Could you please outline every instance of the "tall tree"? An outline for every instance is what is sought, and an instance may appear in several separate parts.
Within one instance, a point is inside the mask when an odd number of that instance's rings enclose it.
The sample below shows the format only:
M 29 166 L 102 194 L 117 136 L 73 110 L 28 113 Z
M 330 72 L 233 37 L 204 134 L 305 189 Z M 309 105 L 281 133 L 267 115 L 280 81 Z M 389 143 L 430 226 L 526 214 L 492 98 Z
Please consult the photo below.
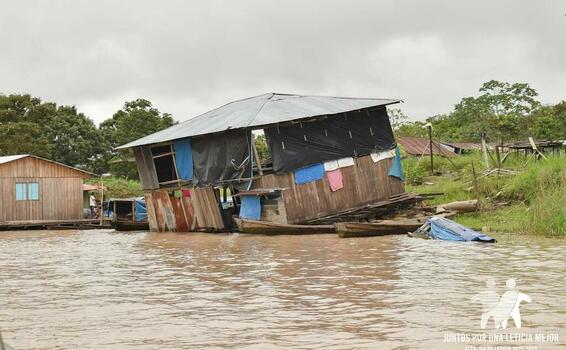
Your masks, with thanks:
M 151 102 L 145 99 L 137 99 L 125 103 L 123 108 L 119 110 L 110 118 L 104 121 L 100 125 L 100 130 L 109 145 L 114 148 L 169 127 L 176 124 L 170 114 L 161 112 L 152 106 Z M 138 178 L 137 169 L 129 152 L 117 152 L 113 151 L 107 160 L 109 164 L 109 169 L 113 174 L 130 178 Z
M 27 153 L 45 157 L 68 165 L 80 167 L 95 172 L 97 160 L 105 150 L 103 140 L 98 130 L 92 121 L 82 113 L 78 113 L 74 106 L 58 106 L 54 103 L 48 102 L 42 102 L 39 98 L 26 94 L 14 94 L 10 95 L 0 95 L 0 154 L 5 155 Z

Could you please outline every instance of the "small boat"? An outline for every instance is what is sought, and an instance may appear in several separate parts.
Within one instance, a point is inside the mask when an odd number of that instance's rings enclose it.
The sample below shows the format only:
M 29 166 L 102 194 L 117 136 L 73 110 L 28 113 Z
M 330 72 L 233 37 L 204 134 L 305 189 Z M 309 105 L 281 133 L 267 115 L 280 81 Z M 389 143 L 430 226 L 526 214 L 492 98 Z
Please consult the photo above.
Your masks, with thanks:
M 286 224 L 263 221 L 235 218 L 234 221 L 235 222 L 239 232 L 244 233 L 270 235 L 282 235 L 280 234 L 296 235 L 330 233 L 335 233 L 334 225 L 302 225 Z
M 496 243 L 495 239 L 483 233 L 475 231 L 465 226 L 443 217 L 436 216 L 429 219 L 410 236 L 415 237 L 426 237 L 431 239 L 453 241 L 468 241 L 490 243 Z
M 363 237 L 367 237 L 389 235 L 406 234 L 417 229 L 426 223 L 427 217 L 399 220 L 382 220 L 370 222 L 338 222 L 334 224 L 336 232 L 340 238 Z
M 120 231 L 147 230 L 149 229 L 149 225 L 147 215 L 147 210 L 145 200 L 143 197 L 137 197 L 133 198 L 114 198 L 109 200 L 108 207 L 108 215 L 111 219 L 111 224 L 114 229 Z

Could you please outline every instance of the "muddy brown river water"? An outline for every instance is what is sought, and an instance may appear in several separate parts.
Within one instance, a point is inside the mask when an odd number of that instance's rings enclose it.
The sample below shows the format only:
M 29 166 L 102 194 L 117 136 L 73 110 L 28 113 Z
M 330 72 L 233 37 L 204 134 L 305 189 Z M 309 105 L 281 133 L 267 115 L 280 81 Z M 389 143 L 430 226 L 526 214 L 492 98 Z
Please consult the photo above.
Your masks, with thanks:
M 339 239 L 333 235 L 267 237 L 246 235 L 119 233 L 109 230 L 41 231 L 0 232 L 0 326 L 5 341 L 16 349 L 418 349 L 463 349 L 467 346 L 526 344 L 541 349 L 563 348 L 566 343 L 566 270 L 565 241 L 549 240 L 487 245 L 430 241 L 399 236 L 352 239 Z M 523 327 L 517 330 L 511 320 L 506 330 L 494 330 L 491 322 L 485 330 L 480 329 L 481 305 L 471 301 L 472 296 L 486 290 L 486 279 L 495 278 L 497 293 L 504 294 L 506 279 L 516 279 L 516 289 L 528 295 L 533 302 L 520 304 Z M 462 341 L 467 335 L 484 334 L 492 337 L 492 342 L 474 343 Z M 535 334 L 546 334 L 548 341 L 535 340 Z M 521 339 L 513 342 L 513 334 Z

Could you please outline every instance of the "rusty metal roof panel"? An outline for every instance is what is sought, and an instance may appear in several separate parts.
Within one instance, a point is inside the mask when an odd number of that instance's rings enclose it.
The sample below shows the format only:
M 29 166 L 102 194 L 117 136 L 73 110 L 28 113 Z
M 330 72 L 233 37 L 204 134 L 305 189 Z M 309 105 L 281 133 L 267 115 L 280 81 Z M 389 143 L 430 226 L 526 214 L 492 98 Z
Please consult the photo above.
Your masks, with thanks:
M 429 141 L 427 138 L 409 137 L 401 137 L 397 139 L 397 141 L 405 152 L 411 155 L 430 155 L 430 150 Z M 433 155 L 436 155 L 448 157 L 455 157 L 456 154 L 438 142 L 433 140 L 433 147 L 432 151 Z
M 158 143 L 188 137 L 201 135 L 224 131 L 230 129 L 251 128 L 317 116 L 334 114 L 372 107 L 393 104 L 402 101 L 395 99 L 360 98 L 318 96 L 270 93 L 235 101 L 234 101 L 181 123 L 116 148 L 121 149 L 150 144 Z

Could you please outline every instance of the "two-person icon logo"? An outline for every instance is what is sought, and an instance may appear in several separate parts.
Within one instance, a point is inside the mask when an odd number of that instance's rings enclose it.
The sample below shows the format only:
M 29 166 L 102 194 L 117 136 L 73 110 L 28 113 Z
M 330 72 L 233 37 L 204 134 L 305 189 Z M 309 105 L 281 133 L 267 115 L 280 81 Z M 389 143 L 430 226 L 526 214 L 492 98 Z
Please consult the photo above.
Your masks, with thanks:
M 531 302 L 530 297 L 516 290 L 516 280 L 511 278 L 506 281 L 506 286 L 508 290 L 500 297 L 496 290 L 496 284 L 494 279 L 488 279 L 486 283 L 487 290 L 476 295 L 470 299 L 474 302 L 478 302 L 482 304 L 482 314 L 480 324 L 481 328 L 485 329 L 490 318 L 493 318 L 496 330 L 500 328 L 506 329 L 509 316 L 513 319 L 516 328 L 521 328 L 520 302 Z

